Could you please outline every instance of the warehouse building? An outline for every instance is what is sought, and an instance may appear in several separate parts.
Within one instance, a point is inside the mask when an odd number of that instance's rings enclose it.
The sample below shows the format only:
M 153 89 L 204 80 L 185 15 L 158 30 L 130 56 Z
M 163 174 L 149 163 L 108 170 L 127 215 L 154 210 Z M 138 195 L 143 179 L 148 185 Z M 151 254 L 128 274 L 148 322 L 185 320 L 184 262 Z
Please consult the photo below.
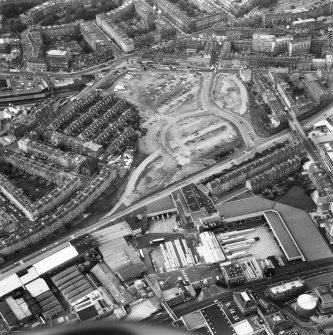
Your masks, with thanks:
M 64 310 L 59 301 L 51 291 L 43 278 L 39 278 L 26 285 L 26 289 L 30 294 L 36 301 L 41 308 L 42 314 L 45 320 L 48 320 L 56 316 L 64 311 Z
M 114 273 L 124 282 L 128 281 L 141 276 L 147 270 L 145 265 L 141 260 L 137 251 L 126 241 L 125 237 L 134 234 L 127 222 L 122 222 L 115 225 L 98 231 L 92 234 L 92 236 L 96 241 L 106 264 L 111 270 Z
M 203 258 L 205 263 L 208 264 L 216 264 L 225 261 L 226 258 L 216 238 L 214 233 L 209 231 L 205 231 L 207 232 L 204 232 L 199 235 L 200 237 L 201 245 L 197 247 L 198 252 L 201 257 Z
M 314 265 L 318 262 L 328 262 L 332 260 L 333 256 L 329 247 L 326 243 L 310 217 L 305 211 L 263 198 L 259 197 L 251 197 L 243 199 L 217 204 L 216 208 L 223 217 L 224 223 L 228 226 L 240 226 L 241 228 L 242 223 L 266 220 L 280 247 L 289 261 L 302 261 Z
M 95 265 L 91 270 L 91 271 L 104 287 L 112 297 L 117 304 L 121 306 L 127 306 L 134 301 L 129 293 L 125 289 L 121 284 L 118 277 L 112 272 L 105 262 L 100 263 Z
M 59 273 L 51 278 L 54 284 L 65 298 L 69 305 L 74 306 L 81 302 L 83 300 L 91 293 L 95 290 L 91 284 L 84 275 L 80 272 L 76 265 L 70 267 Z

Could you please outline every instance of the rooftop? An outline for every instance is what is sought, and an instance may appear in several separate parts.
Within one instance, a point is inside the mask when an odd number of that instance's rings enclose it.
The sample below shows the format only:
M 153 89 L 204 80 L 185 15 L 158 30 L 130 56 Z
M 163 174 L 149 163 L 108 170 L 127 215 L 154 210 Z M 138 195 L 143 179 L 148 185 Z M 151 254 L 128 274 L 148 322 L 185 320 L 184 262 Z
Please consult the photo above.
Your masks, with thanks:
M 279 214 L 285 225 L 299 249 L 301 253 L 307 261 L 314 261 L 327 258 L 332 258 L 333 256 L 332 252 L 326 243 L 310 217 L 305 211 L 260 197 L 251 197 L 249 198 L 223 203 L 216 205 L 217 210 L 224 218 L 224 220 L 229 220 L 236 219 L 240 217 L 252 216 L 255 214 L 262 215 L 273 210 Z
M 302 255 L 289 231 L 281 217 L 278 212 L 272 211 L 265 212 L 265 216 L 270 225 L 271 229 L 272 229 L 276 237 L 288 260 L 292 260 L 301 259 Z
M 229 264 L 225 265 L 222 265 L 222 267 L 226 272 L 229 278 L 236 278 L 244 275 L 244 272 L 241 266 L 233 264 Z
M 67 55 L 67 51 L 63 50 L 49 50 L 48 52 L 47 50 L 47 55 L 50 56 L 63 56 Z

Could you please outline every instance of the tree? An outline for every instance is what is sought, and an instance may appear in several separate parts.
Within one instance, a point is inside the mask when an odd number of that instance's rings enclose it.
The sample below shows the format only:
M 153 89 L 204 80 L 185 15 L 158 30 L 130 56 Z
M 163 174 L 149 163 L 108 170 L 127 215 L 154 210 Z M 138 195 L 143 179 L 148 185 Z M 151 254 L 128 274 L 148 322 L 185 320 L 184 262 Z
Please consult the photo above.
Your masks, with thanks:
M 11 20 L 8 27 L 8 31 L 12 33 L 20 33 L 27 27 L 21 23 L 18 19 L 13 19 L 15 20 Z
M 305 89 L 302 87 L 297 87 L 297 86 L 293 88 L 293 94 L 296 95 L 301 95 L 305 93 Z
M 46 26 L 50 26 L 55 24 L 57 20 L 57 18 L 56 14 L 52 14 L 44 20 L 43 25 Z
M 278 0 L 265 0 L 261 2 L 259 6 L 260 10 L 262 8 L 271 8 L 276 5 L 276 4 Z

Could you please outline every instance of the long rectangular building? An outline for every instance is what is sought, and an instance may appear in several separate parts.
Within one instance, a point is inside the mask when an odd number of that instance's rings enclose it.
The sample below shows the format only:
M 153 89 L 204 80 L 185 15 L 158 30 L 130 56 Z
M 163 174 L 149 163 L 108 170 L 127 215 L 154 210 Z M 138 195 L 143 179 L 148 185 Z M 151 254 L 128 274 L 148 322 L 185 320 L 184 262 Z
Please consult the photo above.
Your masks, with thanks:
M 329 247 L 314 224 L 310 216 L 303 210 L 259 197 L 252 197 L 244 199 L 221 203 L 216 205 L 218 212 L 223 215 L 223 219 L 226 224 L 236 224 L 240 225 L 248 219 L 257 217 L 266 218 L 267 222 L 285 254 L 286 258 L 290 261 L 297 260 L 302 260 L 308 262 L 324 262 L 333 259 L 333 254 Z
M 134 50 L 134 45 L 133 40 L 128 37 L 125 31 L 122 30 L 109 15 L 105 14 L 99 14 L 97 15 L 96 16 L 96 23 L 98 27 L 112 39 L 116 42 L 119 47 L 126 53 L 130 52 Z

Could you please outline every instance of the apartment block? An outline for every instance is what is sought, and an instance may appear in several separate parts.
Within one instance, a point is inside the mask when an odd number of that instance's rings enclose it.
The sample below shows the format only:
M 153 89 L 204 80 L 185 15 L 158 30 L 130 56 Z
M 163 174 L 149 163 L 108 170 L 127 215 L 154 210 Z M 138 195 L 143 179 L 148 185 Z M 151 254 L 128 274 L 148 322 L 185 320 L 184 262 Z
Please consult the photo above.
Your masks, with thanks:
M 252 160 L 249 162 L 245 162 L 239 166 L 235 166 L 232 171 L 227 171 L 220 177 L 206 184 L 212 196 L 218 196 L 232 189 L 245 183 L 247 179 L 251 179 L 257 175 L 279 164 L 292 158 L 296 155 L 301 156 L 304 154 L 304 148 L 301 142 L 296 141 L 280 149 L 276 149 L 257 159 Z
M 254 34 L 252 38 L 252 50 L 256 52 L 271 53 L 273 53 L 274 49 L 275 41 L 275 36 L 273 35 L 259 34 Z
M 84 0 L 50 0 L 32 8 L 23 14 L 20 15 L 20 19 L 22 23 L 28 25 L 28 26 L 37 24 L 46 19 L 50 15 L 58 13 L 63 11 L 69 7 L 78 7 L 84 5 Z
M 292 158 L 275 166 L 272 168 L 252 178 L 246 182 L 246 186 L 250 189 L 255 193 L 257 193 L 263 190 L 268 187 L 272 186 L 277 183 L 286 179 L 290 175 L 300 170 L 301 164 L 301 159 L 297 156 Z
M 134 50 L 134 45 L 133 40 L 128 37 L 125 31 L 121 28 L 119 26 L 109 15 L 105 14 L 99 14 L 97 15 L 96 16 L 96 23 L 107 36 L 114 40 L 119 47 L 126 53 L 128 53 Z
M 153 8 L 143 0 L 135 0 L 134 3 L 135 10 L 137 15 L 145 22 L 147 28 L 151 29 L 154 25 L 155 16 L 153 10 Z
M 30 27 L 30 31 L 36 31 L 40 33 L 41 33 L 43 39 L 49 41 L 62 39 L 66 37 L 73 38 L 75 38 L 79 36 L 80 32 L 79 25 L 80 27 L 80 21 L 76 21 L 74 22 L 60 25 L 46 26 L 39 25 L 33 26 Z
M 294 56 L 305 55 L 309 54 L 310 50 L 311 42 L 311 36 L 307 36 L 309 37 L 294 38 L 294 39 L 289 41 L 288 46 L 288 53 L 290 57 Z
M 43 218 L 43 220 L 38 220 L 23 228 L 17 234 L 13 234 L 9 237 L 3 240 L 0 255 L 7 256 L 30 246 L 36 244 L 61 228 L 67 223 L 73 220 L 87 208 L 111 185 L 112 181 L 116 178 L 117 174 L 116 170 L 108 166 L 104 166 L 93 180 L 83 189 L 75 193 L 75 194 L 66 204 L 58 206 L 57 210 Z
M 107 49 L 111 48 L 111 43 L 107 37 L 101 30 L 101 29 L 96 26 L 95 23 L 91 22 L 84 22 L 80 23 L 80 31 L 84 39 L 87 43 L 93 50 L 98 52 Z

